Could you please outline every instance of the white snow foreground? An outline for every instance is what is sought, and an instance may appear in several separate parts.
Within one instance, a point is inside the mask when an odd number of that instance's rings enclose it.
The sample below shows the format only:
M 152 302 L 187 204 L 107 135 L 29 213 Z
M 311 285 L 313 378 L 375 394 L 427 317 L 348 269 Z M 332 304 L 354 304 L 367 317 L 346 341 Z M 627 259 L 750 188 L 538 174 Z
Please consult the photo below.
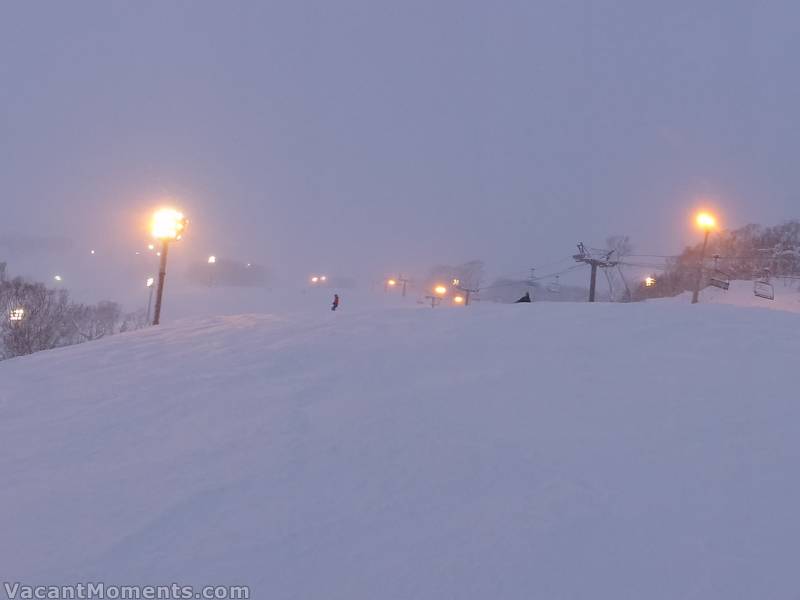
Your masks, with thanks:
M 303 318 L 247 315 L 188 321 L 0 363 L 0 523 L 2 580 L 38 585 L 101 581 L 109 585 L 250 585 L 252 598 L 265 599 L 673 599 L 795 598 L 800 594 L 796 560 L 800 528 L 800 405 L 797 400 L 800 314 L 723 306 L 667 304 L 597 305 L 561 303 L 443 309 L 389 309 Z

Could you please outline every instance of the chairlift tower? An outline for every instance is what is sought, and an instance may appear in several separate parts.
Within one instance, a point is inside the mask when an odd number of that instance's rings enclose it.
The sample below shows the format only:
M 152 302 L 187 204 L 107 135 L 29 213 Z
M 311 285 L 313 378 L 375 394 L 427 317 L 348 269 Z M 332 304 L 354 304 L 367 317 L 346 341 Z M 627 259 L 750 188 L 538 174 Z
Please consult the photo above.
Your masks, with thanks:
M 611 260 L 611 256 L 615 250 L 610 251 L 604 255 L 600 256 L 593 256 L 586 248 L 582 241 L 577 244 L 578 250 L 578 254 L 573 255 L 574 261 L 588 264 L 591 268 L 589 298 L 589 302 L 595 302 L 596 289 L 597 269 L 613 267 L 617 266 L 618 262 Z
M 459 279 L 453 280 L 453 285 L 456 289 L 464 294 L 464 305 L 467 306 L 470 304 L 470 299 L 471 295 L 480 291 L 478 288 L 467 288 L 461 285 Z
M 411 281 L 407 278 L 401 273 L 397 279 L 398 282 L 402 284 L 402 289 L 401 296 L 406 298 L 407 284 Z
M 437 306 L 441 303 L 441 297 L 434 295 L 427 295 L 423 297 L 426 298 L 424 299 L 430 300 L 431 306 L 431 308 L 435 308 Z

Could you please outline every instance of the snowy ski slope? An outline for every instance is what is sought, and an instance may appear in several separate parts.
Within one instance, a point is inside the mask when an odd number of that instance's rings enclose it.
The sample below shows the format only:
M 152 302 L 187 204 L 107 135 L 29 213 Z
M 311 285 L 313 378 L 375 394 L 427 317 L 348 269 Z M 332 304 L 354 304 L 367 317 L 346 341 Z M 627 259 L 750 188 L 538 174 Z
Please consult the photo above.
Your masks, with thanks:
M 476 305 L 467 309 L 379 308 L 199 318 L 0 363 L 0 516 L 2 580 L 52 584 L 102 580 L 109 584 L 248 584 L 257 599 L 654 599 L 797 598 L 800 594 L 795 562 L 800 531 L 800 412 L 797 371 L 800 352 L 800 314 L 719 305 L 654 302 L 631 305 L 587 304 Z

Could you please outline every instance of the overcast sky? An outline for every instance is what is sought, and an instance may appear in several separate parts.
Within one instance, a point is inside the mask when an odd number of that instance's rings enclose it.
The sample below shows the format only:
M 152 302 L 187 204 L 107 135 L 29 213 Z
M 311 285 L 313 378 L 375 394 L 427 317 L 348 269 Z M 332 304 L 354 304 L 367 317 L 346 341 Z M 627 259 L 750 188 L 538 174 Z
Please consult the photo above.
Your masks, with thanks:
M 704 199 L 718 206 L 725 225 L 735 227 L 750 222 L 772 223 L 800 216 L 799 9 L 794 1 L 704 0 L 643 1 L 299 0 L 280 2 L 0 2 L 0 234 L 63 236 L 123 261 L 146 241 L 143 216 L 164 197 L 173 197 L 191 219 L 190 234 L 174 255 L 198 257 L 210 253 L 267 264 L 288 277 L 320 270 L 357 275 L 390 273 L 435 264 L 482 258 L 495 276 L 513 273 L 572 254 L 576 241 L 598 246 L 609 234 L 628 233 L 641 253 L 675 253 L 695 238 L 687 223 L 692 207 Z

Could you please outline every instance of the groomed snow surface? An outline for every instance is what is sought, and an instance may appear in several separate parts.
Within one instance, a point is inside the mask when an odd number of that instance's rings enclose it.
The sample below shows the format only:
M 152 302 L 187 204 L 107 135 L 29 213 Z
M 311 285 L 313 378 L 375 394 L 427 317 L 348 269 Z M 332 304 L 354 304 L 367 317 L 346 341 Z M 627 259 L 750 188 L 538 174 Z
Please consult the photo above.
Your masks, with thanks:
M 800 541 L 800 415 L 799 390 L 800 315 L 791 312 L 664 301 L 626 305 L 553 303 L 472 306 L 468 308 L 376 307 L 292 312 L 194 319 L 0 363 L 0 563 L 2 580 L 48 585 L 100 580 L 109 585 L 250 585 L 253 599 L 387 599 L 775 599 L 800 597 L 797 558 Z

